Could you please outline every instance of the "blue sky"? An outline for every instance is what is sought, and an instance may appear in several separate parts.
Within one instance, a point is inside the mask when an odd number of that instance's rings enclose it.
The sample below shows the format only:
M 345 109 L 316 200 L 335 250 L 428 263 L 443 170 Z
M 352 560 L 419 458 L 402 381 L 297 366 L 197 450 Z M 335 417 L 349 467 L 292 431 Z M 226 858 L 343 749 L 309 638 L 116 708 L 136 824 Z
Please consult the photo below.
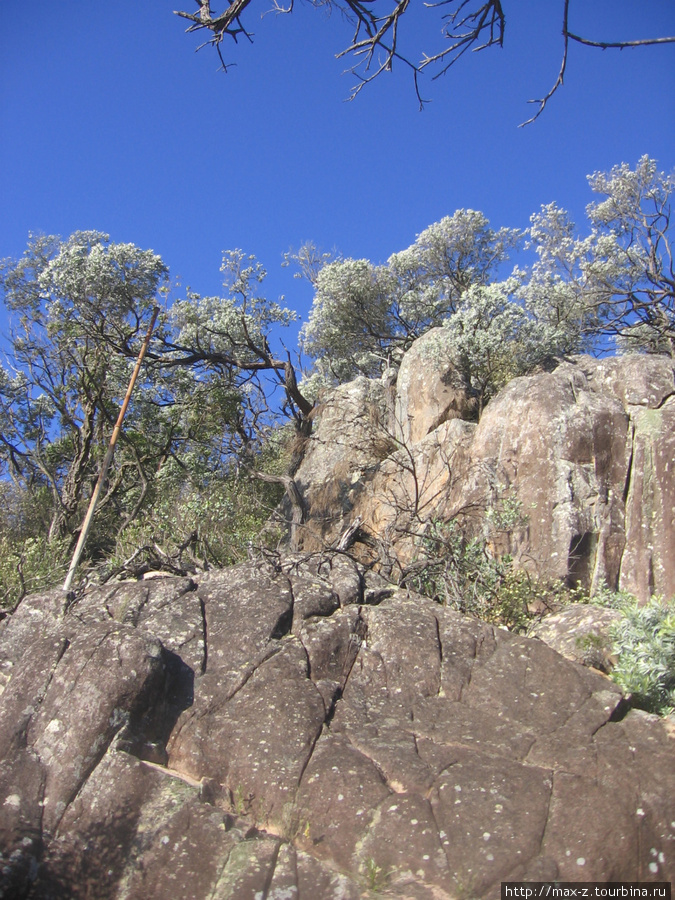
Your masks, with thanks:
M 650 154 L 669 172 L 675 168 L 675 45 L 618 52 L 571 47 L 566 82 L 535 125 L 517 127 L 532 111 L 525 101 L 544 94 L 556 79 L 560 61 L 562 0 L 503 0 L 507 20 L 506 47 L 467 56 L 439 82 L 423 81 L 422 92 L 432 100 L 420 113 L 409 77 L 400 66 L 346 103 L 352 82 L 335 56 L 351 36 L 342 18 L 299 4 L 292 16 L 260 15 L 268 0 L 261 0 L 248 17 L 255 43 L 224 44 L 224 55 L 237 64 L 225 75 L 210 48 L 194 53 L 199 41 L 172 12 L 182 0 L 32 0 L 2 0 L 0 7 L 0 257 L 21 255 L 30 231 L 62 234 L 93 228 L 160 253 L 175 277 L 202 294 L 219 292 L 221 251 L 238 247 L 257 256 L 268 270 L 267 295 L 307 314 L 312 291 L 280 266 L 284 251 L 310 238 L 324 248 L 379 262 L 409 245 L 423 228 L 463 206 L 484 211 L 494 226 L 524 227 L 541 204 L 555 200 L 580 221 L 591 196 L 584 176 Z M 609 40 L 675 34 L 675 4 L 670 0 L 573 0 L 570 27 L 591 37 Z M 438 27 L 438 13 L 418 7 L 404 38 L 417 54 Z

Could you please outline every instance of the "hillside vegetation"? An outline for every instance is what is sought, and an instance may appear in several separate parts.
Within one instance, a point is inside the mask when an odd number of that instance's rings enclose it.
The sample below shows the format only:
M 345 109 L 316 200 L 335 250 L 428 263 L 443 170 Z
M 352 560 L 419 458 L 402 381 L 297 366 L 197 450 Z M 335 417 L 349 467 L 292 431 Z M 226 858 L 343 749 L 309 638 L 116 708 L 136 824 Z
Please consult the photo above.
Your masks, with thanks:
M 0 602 L 10 610 L 24 594 L 58 582 L 66 569 L 144 331 L 155 304 L 163 307 L 87 544 L 82 576 L 102 581 L 158 569 L 182 575 L 243 560 L 258 546 L 275 546 L 285 532 L 268 521 L 284 495 L 293 518 L 295 479 L 316 415 L 331 389 L 360 376 L 393 378 L 412 343 L 432 329 L 443 329 L 442 349 L 466 387 L 467 402 L 478 419 L 495 395 L 516 376 L 555 369 L 561 360 L 577 352 L 675 354 L 675 283 L 670 237 L 673 176 L 659 171 L 656 162 L 644 156 L 633 169 L 624 164 L 588 177 L 598 200 L 588 205 L 588 233 L 581 235 L 563 209 L 552 203 L 533 215 L 528 229 L 493 228 L 482 213 L 461 209 L 424 230 L 410 247 L 381 264 L 323 254 L 309 243 L 287 257 L 314 286 L 314 306 L 300 334 L 300 346 L 310 364 L 299 368 L 281 347 L 280 330 L 296 320 L 295 312 L 262 296 L 265 268 L 239 250 L 223 253 L 223 297 L 205 297 L 191 292 L 169 304 L 169 270 L 155 253 L 112 241 L 101 232 L 77 232 L 66 239 L 34 236 L 21 259 L 3 261 L 0 285 L 12 325 L 5 359 L 0 369 L 0 492 Z M 466 594 L 465 608 L 519 626 L 518 595 L 530 589 L 512 569 L 508 556 L 485 557 L 485 540 L 461 531 L 445 533 L 443 544 L 455 567 L 455 593 Z M 416 585 L 436 594 L 437 562 L 416 577 Z M 504 277 L 510 254 L 524 250 L 531 262 Z M 402 447 L 400 434 L 382 445 L 384 456 Z M 438 536 L 430 530 L 425 539 L 430 552 Z

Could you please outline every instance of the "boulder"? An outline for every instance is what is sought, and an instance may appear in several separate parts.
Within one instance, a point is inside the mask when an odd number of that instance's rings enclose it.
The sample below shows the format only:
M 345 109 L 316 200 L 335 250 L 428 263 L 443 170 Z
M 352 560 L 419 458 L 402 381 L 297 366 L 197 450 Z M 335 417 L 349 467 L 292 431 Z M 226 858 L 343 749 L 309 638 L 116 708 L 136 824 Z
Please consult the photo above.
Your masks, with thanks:
M 396 435 L 406 445 L 416 444 L 446 421 L 456 418 L 468 420 L 476 417 L 477 405 L 468 382 L 451 361 L 448 331 L 441 326 L 430 330 L 416 340 L 402 359 L 396 385 Z
M 621 619 L 621 614 L 616 610 L 580 603 L 569 606 L 556 613 L 547 616 L 530 628 L 528 632 L 530 636 L 538 638 L 567 658 L 607 673 L 611 672 L 615 662 L 612 656 L 612 643 L 610 637 L 610 627 Z
M 620 689 L 604 676 L 569 660 L 538 639 L 522 637 L 466 617 L 357 569 L 342 553 L 260 559 L 192 581 L 172 578 L 89 590 L 65 608 L 60 591 L 24 600 L 0 631 L 0 659 L 5 677 L 1 702 L 0 826 L 1 830 L 0 891 L 12 898 L 163 898 L 168 896 L 246 900 L 263 897 L 361 898 L 373 890 L 383 897 L 450 898 L 462 894 L 497 899 L 504 880 L 665 881 L 675 876 L 675 742 L 662 719 L 628 709 Z
M 509 550 L 532 572 L 541 578 L 568 579 L 588 587 L 617 584 L 625 540 L 625 487 L 630 457 L 628 413 L 616 398 L 592 391 L 583 372 L 573 363 L 564 363 L 551 373 L 515 379 L 487 406 L 468 452 L 476 470 L 490 474 L 493 484 L 480 476 L 468 495 L 460 482 L 450 503 L 454 507 L 479 500 L 476 492 L 492 490 L 518 500 L 527 519 Z
M 492 471 L 503 492 L 519 500 L 527 517 L 526 525 L 510 548 L 523 566 L 540 576 L 563 579 L 594 589 L 603 585 L 630 591 L 643 600 L 655 592 L 669 597 L 675 594 L 675 482 L 670 471 L 675 452 L 675 372 L 672 360 L 665 357 L 627 356 L 603 361 L 581 356 L 559 366 L 554 372 L 514 379 L 485 410 L 468 452 L 473 465 Z M 477 494 L 467 493 L 458 481 L 458 491 L 450 505 L 456 508 Z
M 307 440 L 300 466 L 295 475 L 295 482 L 303 508 L 304 525 L 298 542 L 303 549 L 323 549 L 327 544 L 335 543 L 345 525 L 349 523 L 359 495 L 382 459 L 386 458 L 396 446 L 393 430 L 393 392 L 388 380 L 373 380 L 362 376 L 337 388 L 315 409 L 312 435 Z M 290 521 L 292 517 L 288 501 L 284 501 L 281 512 L 283 518 Z

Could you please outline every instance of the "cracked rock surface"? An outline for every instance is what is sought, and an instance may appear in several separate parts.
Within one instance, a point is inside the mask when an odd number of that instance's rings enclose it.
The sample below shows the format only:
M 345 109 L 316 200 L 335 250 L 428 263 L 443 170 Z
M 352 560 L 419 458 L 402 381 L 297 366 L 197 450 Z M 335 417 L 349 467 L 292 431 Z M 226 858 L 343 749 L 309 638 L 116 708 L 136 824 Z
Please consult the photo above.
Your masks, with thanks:
M 346 900 L 373 895 L 404 898 L 499 897 L 501 880 L 665 881 L 675 877 L 675 743 L 662 719 L 627 709 L 619 688 L 603 676 L 565 658 L 541 641 L 496 629 L 400 589 L 374 590 L 346 556 L 326 554 L 249 563 L 202 577 L 199 583 L 174 577 L 90 590 L 65 611 L 61 591 L 26 598 L 0 630 L 0 897 L 149 900 L 183 896 L 201 900 Z

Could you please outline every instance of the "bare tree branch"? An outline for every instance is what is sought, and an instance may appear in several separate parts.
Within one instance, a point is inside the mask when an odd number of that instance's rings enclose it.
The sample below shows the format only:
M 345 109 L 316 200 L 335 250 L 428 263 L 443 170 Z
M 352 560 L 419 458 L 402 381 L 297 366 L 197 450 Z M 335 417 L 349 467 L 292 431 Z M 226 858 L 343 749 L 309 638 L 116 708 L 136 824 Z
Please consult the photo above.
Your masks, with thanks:
M 564 44 L 563 45 L 563 53 L 560 70 L 557 78 L 552 88 L 543 98 L 527 101 L 530 103 L 538 103 L 539 107 L 536 113 L 529 119 L 522 123 L 519 127 L 523 127 L 534 122 L 541 114 L 544 110 L 547 103 L 553 95 L 563 84 L 567 64 L 569 43 L 568 24 L 569 4 L 570 0 L 564 0 L 563 17 L 563 27 L 562 31 Z
M 566 35 L 568 38 L 584 45 L 604 49 L 621 49 L 644 46 L 648 46 L 671 43 L 675 43 L 675 36 L 664 37 L 651 39 L 646 39 L 631 41 L 609 42 L 594 41 L 587 39 L 568 31 Z
M 190 20 L 193 24 L 186 29 L 188 33 L 207 29 L 212 32 L 212 37 L 199 46 L 198 50 L 204 46 L 211 45 L 215 47 L 221 62 L 223 70 L 226 71 L 229 66 L 224 60 L 220 47 L 224 35 L 229 35 L 236 43 L 241 34 L 252 43 L 252 36 L 242 24 L 240 18 L 241 14 L 251 2 L 251 0 L 232 0 L 225 12 L 220 15 L 214 17 L 211 11 L 210 0 L 197 0 L 200 9 L 198 14 L 193 14 L 178 10 L 173 12 L 178 16 Z
M 412 73 L 414 89 L 421 108 L 426 101 L 421 97 L 419 77 L 425 70 L 431 71 L 434 80 L 445 74 L 468 51 L 477 52 L 493 46 L 503 47 L 506 21 L 503 0 L 437 0 L 423 4 L 429 10 L 450 9 L 442 14 L 442 35 L 447 44 L 436 52 L 422 50 L 420 62 L 416 61 L 400 47 L 400 27 L 403 16 L 408 14 L 413 5 L 410 0 L 309 0 L 313 7 L 338 10 L 353 28 L 351 40 L 336 58 L 351 56 L 355 63 L 347 70 L 357 79 L 349 98 L 355 98 L 364 87 L 386 72 L 391 71 L 396 59 Z M 201 46 L 211 45 L 216 48 L 224 68 L 228 68 L 221 54 L 223 35 L 229 35 L 236 42 L 241 34 L 252 42 L 252 35 L 242 23 L 241 17 L 253 0 L 231 0 L 221 14 L 212 13 L 210 0 L 195 0 L 199 9 L 196 14 L 176 9 L 175 14 L 191 22 L 187 32 L 207 30 L 213 35 Z M 542 98 L 528 102 L 538 104 L 537 113 L 521 125 L 533 123 L 541 114 L 551 98 L 562 85 L 567 65 L 569 42 L 573 41 L 586 46 L 607 49 L 662 45 L 675 43 L 675 36 L 613 42 L 592 40 L 569 30 L 568 23 L 570 0 L 563 0 L 563 55 L 559 74 L 551 90 Z M 294 0 L 268 0 L 271 4 L 267 12 L 290 14 L 294 9 Z
M 444 35 L 452 44 L 439 53 L 429 56 L 425 54 L 419 70 L 437 63 L 443 63 L 441 70 L 434 75 L 435 79 L 446 73 L 457 60 L 469 49 L 476 52 L 495 45 L 502 47 L 505 33 L 505 18 L 500 0 L 488 0 L 472 12 L 463 13 L 470 0 L 461 0 L 459 7 L 455 11 L 445 15 Z M 427 4 L 430 7 L 439 7 L 455 2 L 455 0 L 440 0 L 440 2 Z

